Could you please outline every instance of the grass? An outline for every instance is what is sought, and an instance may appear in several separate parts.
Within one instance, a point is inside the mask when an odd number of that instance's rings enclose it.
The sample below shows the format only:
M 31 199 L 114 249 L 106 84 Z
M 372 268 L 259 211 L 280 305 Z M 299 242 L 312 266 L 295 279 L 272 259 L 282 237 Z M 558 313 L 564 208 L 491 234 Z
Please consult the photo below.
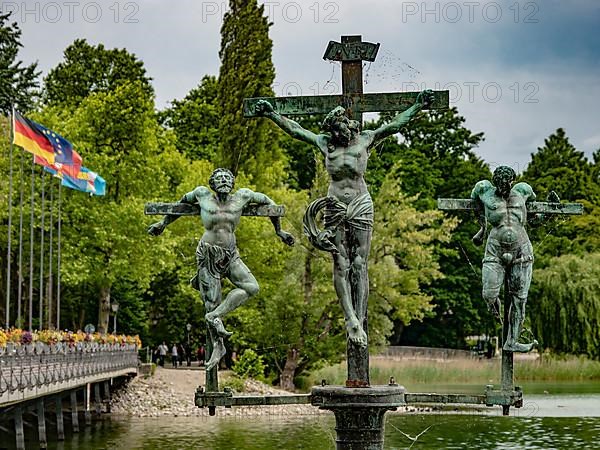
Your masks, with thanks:
M 403 384 L 450 384 L 497 383 L 499 379 L 501 361 L 497 359 L 491 360 L 466 359 L 444 360 L 424 360 L 377 358 L 372 358 L 370 366 L 370 372 L 371 384 L 387 384 L 391 376 Z M 569 357 L 545 356 L 541 360 L 520 360 L 515 362 L 515 380 L 519 382 L 554 381 L 600 381 L 600 361 L 591 360 L 584 357 L 567 356 Z M 312 373 L 302 384 L 308 386 L 320 384 L 322 379 L 327 380 L 328 384 L 344 384 L 346 377 L 346 363 L 336 365 L 323 368 Z

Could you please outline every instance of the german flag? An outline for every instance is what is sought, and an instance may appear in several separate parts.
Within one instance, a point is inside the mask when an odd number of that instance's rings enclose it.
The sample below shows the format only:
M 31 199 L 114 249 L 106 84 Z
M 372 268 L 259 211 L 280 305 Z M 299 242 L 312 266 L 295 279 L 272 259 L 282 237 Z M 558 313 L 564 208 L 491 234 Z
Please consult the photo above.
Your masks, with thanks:
M 54 147 L 44 132 L 38 128 L 36 123 L 24 117 L 15 110 L 13 116 L 14 136 L 13 143 L 22 147 L 25 150 L 45 160 L 50 164 L 54 164 L 55 160 L 55 152 Z

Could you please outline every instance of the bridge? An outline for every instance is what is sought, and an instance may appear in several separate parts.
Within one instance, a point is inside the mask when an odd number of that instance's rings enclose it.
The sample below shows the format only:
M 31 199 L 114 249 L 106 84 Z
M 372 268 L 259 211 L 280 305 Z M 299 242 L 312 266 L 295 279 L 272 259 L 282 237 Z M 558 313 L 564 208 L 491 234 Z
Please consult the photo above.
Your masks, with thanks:
M 109 411 L 110 390 L 113 383 L 117 380 L 137 374 L 138 364 L 138 349 L 136 344 L 105 344 L 81 342 L 72 344 L 60 343 L 49 345 L 39 342 L 27 345 L 17 345 L 9 343 L 4 347 L 0 347 L 0 423 L 14 422 L 17 449 L 25 449 L 24 422 L 23 415 L 32 412 L 37 418 L 38 439 L 40 448 L 47 448 L 46 429 L 46 408 L 51 407 L 55 415 L 57 436 L 59 440 L 64 439 L 63 405 L 67 402 L 73 431 L 79 432 L 79 406 L 81 405 L 86 424 L 90 424 L 92 408 L 99 414 L 103 406 Z M 1 431 L 11 431 L 5 428 Z

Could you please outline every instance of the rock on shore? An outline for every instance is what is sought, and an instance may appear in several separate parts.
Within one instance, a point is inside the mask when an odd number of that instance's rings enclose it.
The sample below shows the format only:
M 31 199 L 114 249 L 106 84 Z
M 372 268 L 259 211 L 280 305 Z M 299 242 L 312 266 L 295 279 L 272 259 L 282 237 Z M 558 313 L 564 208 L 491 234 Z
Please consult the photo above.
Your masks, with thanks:
M 147 378 L 139 376 L 135 378 L 125 387 L 113 395 L 111 402 L 111 410 L 113 414 L 119 414 L 136 417 L 185 416 L 208 416 L 208 408 L 197 408 L 194 403 L 194 394 L 197 387 L 204 384 L 204 370 L 169 369 L 157 367 L 155 375 Z M 217 414 L 222 416 L 271 415 L 284 415 L 289 416 L 323 414 L 328 413 L 310 405 L 284 405 L 280 406 L 262 406 L 248 407 L 218 408 Z M 245 385 L 245 394 L 284 395 L 290 394 L 254 380 L 246 380 Z

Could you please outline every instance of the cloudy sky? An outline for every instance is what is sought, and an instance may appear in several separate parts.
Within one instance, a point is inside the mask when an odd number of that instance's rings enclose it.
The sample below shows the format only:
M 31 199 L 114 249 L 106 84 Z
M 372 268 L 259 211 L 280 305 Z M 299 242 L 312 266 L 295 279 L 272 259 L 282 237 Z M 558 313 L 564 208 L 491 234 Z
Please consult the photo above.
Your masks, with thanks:
M 401 1 L 397 0 L 274 0 L 263 2 L 272 23 L 271 34 L 274 44 L 273 58 L 277 75 L 274 89 L 277 95 L 310 95 L 340 92 L 340 65 L 321 60 L 328 41 L 339 40 L 341 35 L 360 34 L 365 41 L 382 43 L 377 60 L 365 66 L 365 93 L 445 88 L 450 90 L 452 104 L 456 105 L 472 131 L 485 131 L 486 139 L 476 151 L 493 167 L 506 163 L 521 172 L 532 154 L 557 127 L 564 127 L 573 144 L 588 155 L 600 147 L 600 0 Z M 219 30 L 228 1 L 170 0 L 79 0 L 59 1 L 1 1 L 2 10 L 13 10 L 23 32 L 21 58 L 26 62 L 37 61 L 44 74 L 62 59 L 62 51 L 76 38 L 85 38 L 91 43 L 128 49 L 144 61 L 149 74 L 153 78 L 159 108 L 166 106 L 170 100 L 183 97 L 204 75 L 218 73 Z

